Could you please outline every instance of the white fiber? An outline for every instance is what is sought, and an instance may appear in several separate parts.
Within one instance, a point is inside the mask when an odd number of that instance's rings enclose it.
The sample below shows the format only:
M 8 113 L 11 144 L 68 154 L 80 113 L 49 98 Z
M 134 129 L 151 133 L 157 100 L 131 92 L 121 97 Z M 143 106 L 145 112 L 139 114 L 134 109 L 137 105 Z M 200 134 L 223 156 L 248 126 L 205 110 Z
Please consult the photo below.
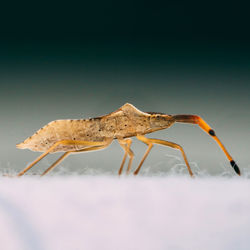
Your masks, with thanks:
M 6 250 L 121 250 L 145 250 L 188 249 L 192 250 L 211 249 L 215 250 L 250 249 L 250 179 L 237 177 L 231 178 L 219 178 L 211 177 L 195 178 L 174 176 L 168 177 L 124 177 L 120 178 L 112 176 L 68 176 L 40 177 L 9 178 L 5 177 L 0 178 L 0 235 L 1 249 Z

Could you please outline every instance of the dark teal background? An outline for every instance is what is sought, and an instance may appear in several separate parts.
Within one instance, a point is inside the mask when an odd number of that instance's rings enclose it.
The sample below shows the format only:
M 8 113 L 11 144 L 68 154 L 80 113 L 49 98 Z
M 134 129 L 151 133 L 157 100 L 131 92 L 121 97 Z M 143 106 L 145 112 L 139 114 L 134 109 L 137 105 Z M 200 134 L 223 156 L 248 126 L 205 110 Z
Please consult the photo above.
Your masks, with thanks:
M 241 168 L 249 169 L 249 141 L 250 103 L 249 98 L 250 84 L 250 50 L 248 6 L 234 3 L 192 3 L 184 1 L 148 2 L 100 2 L 82 3 L 81 7 L 72 4 L 43 6 L 16 6 L 9 11 L 4 11 L 2 18 L 2 29 L 0 40 L 0 106 L 1 124 L 0 128 L 1 144 L 1 168 L 19 170 L 36 157 L 37 153 L 15 149 L 15 144 L 23 140 L 45 124 L 54 119 L 81 118 L 97 116 L 111 112 L 128 101 L 143 111 L 156 111 L 168 113 L 189 113 L 201 115 L 215 130 Z M 229 168 L 225 157 L 216 144 L 204 133 L 194 126 L 178 124 L 166 131 L 158 132 L 151 136 L 176 142 L 183 146 L 191 162 L 196 162 L 201 170 L 220 173 Z M 122 157 L 122 151 L 118 145 L 113 145 L 105 151 L 71 157 L 62 164 L 65 168 L 78 171 L 91 168 L 103 171 L 117 171 Z M 167 154 L 180 156 L 179 152 L 159 147 L 155 147 L 144 167 L 149 171 L 167 171 L 175 164 Z M 135 142 L 133 149 L 136 153 L 135 166 L 144 152 L 145 146 Z M 40 163 L 43 168 L 49 164 L 55 155 Z

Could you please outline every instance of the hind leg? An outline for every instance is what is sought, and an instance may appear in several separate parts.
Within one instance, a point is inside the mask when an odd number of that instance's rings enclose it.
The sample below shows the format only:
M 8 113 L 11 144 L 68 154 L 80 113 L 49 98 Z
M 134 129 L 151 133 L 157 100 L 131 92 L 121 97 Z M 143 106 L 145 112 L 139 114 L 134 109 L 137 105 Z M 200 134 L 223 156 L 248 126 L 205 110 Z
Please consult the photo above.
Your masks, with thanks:
M 110 144 L 112 140 L 110 141 L 99 142 L 83 141 L 67 140 L 63 140 L 57 142 L 52 146 L 45 152 L 41 155 L 29 165 L 16 176 L 20 177 L 21 176 L 29 170 L 42 159 L 55 149 L 58 145 L 82 145 L 87 147 L 94 146 L 103 146 L 107 144 Z
M 98 146 L 90 147 L 80 150 L 74 151 L 70 151 L 65 153 L 57 160 L 47 169 L 40 175 L 43 176 L 54 169 L 57 165 L 65 159 L 69 154 L 74 153 L 89 152 L 89 151 L 100 150 L 105 148 L 109 146 L 109 144 L 102 146 Z

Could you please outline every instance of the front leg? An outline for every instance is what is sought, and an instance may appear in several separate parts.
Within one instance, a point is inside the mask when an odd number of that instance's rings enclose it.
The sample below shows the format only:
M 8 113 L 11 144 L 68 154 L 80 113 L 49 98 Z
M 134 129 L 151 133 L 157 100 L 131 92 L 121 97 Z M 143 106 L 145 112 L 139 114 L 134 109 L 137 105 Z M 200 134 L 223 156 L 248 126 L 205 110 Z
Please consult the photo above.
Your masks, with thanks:
M 191 177 L 193 177 L 193 174 L 191 169 L 184 151 L 182 147 L 179 145 L 175 143 L 163 140 L 157 139 L 146 138 L 146 137 L 141 135 L 137 135 L 137 139 L 143 142 L 148 145 L 148 148 L 141 161 L 137 169 L 135 170 L 134 175 L 137 175 L 142 165 L 149 153 L 153 146 L 153 144 L 159 144 L 161 145 L 171 147 L 180 150 L 183 156 L 185 162 L 188 169 L 188 171 Z

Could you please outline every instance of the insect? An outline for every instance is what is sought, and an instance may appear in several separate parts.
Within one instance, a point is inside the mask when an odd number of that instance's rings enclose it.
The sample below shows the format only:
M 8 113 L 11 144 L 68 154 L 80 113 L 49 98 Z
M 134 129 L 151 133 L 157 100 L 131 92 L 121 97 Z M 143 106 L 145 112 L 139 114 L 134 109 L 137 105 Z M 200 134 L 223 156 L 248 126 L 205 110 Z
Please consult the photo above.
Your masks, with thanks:
M 25 173 L 48 154 L 62 151 L 66 152 L 46 170 L 42 173 L 42 177 L 50 171 L 70 154 L 93 151 L 103 149 L 109 146 L 114 139 L 117 139 L 124 151 L 124 154 L 118 174 L 121 175 L 127 157 L 129 157 L 127 169 L 127 173 L 131 171 L 131 166 L 134 156 L 134 152 L 130 149 L 132 141 L 131 137 L 135 137 L 144 143 L 148 146 L 146 151 L 138 167 L 134 172 L 136 176 L 139 172 L 142 165 L 152 148 L 154 144 L 157 144 L 174 148 L 181 152 L 191 177 L 193 174 L 184 151 L 182 147 L 175 143 L 163 140 L 147 138 L 143 135 L 156 131 L 168 128 L 176 122 L 196 124 L 213 138 L 218 144 L 225 154 L 236 173 L 240 176 L 240 170 L 233 159 L 216 135 L 213 129 L 200 117 L 196 115 L 170 115 L 154 112 L 143 112 L 139 110 L 131 104 L 127 103 L 117 110 L 107 115 L 95 118 L 75 120 L 56 120 L 51 122 L 39 130 L 33 135 L 20 144 L 17 144 L 17 148 L 43 152 L 42 154 L 22 171 L 17 176 L 21 176 Z

